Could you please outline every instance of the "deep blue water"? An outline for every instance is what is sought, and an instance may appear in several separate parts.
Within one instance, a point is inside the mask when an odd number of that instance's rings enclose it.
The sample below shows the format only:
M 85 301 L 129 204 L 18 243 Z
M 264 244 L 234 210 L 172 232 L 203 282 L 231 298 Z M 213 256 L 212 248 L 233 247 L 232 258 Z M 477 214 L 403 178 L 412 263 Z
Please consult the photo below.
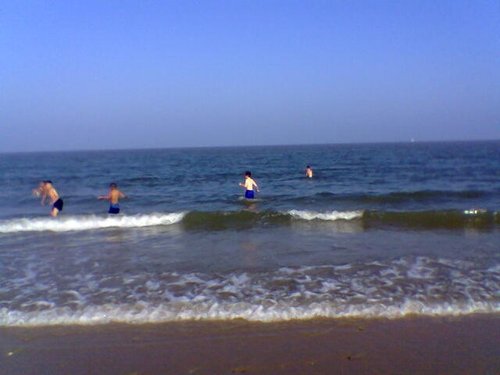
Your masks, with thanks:
M 20 154 L 5 154 L 0 156 L 1 205 L 1 218 L 38 215 L 44 215 L 46 211 L 37 206 L 29 193 L 40 179 L 52 179 L 66 203 L 65 214 L 102 213 L 106 211 L 105 203 L 96 201 L 95 196 L 106 192 L 109 183 L 115 181 L 131 197 L 123 206 L 128 214 L 185 210 L 217 211 L 239 210 L 237 199 L 242 194 L 238 185 L 245 170 L 251 170 L 261 189 L 259 210 L 305 209 L 309 210 L 328 209 L 432 210 L 482 208 L 492 211 L 500 207 L 500 142 L 471 143 L 434 143 L 260 147 L 114 151 Z M 316 172 L 313 180 L 305 180 L 303 170 L 310 163 Z

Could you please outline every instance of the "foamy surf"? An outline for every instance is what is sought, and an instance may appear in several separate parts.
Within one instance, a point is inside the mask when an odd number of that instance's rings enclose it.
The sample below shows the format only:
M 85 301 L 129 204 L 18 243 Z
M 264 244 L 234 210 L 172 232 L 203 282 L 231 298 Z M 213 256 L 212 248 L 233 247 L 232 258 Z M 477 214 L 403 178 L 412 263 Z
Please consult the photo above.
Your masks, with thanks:
M 393 319 L 403 318 L 407 316 L 458 316 L 476 314 L 498 313 L 500 309 L 498 304 L 479 302 L 473 302 L 461 304 L 452 304 L 448 303 L 427 305 L 417 300 L 408 300 L 396 306 L 387 306 L 379 304 L 351 306 L 337 305 L 327 302 L 316 303 L 309 306 L 291 306 L 284 303 L 278 303 L 266 306 L 243 302 L 233 303 L 197 303 L 185 302 L 150 305 L 143 303 L 132 305 L 123 304 L 119 305 L 108 304 L 99 306 L 88 306 L 78 311 L 74 311 L 68 308 L 57 308 L 39 312 L 8 311 L 0 308 L 0 326 L 41 326 L 64 325 L 96 325 L 112 323 L 138 324 L 189 321 L 221 321 L 239 319 L 250 321 L 270 323 L 297 320 L 307 320 L 321 318 L 338 319 L 347 318 L 370 319 L 386 318 Z
M 426 316 L 452 316 L 482 313 L 496 314 L 500 311 L 498 267 L 482 267 L 467 261 L 411 256 L 399 259 L 333 266 L 284 267 L 274 271 L 214 273 L 149 272 L 119 273 L 112 277 L 105 276 L 70 274 L 55 288 L 52 275 L 43 268 L 37 273 L 29 269 L 17 278 L 9 278 L 4 285 L 11 290 L 12 299 L 0 301 L 0 326 L 34 326 L 72 324 L 94 325 L 115 322 L 134 324 L 192 320 L 221 320 L 242 319 L 250 321 L 273 322 L 322 318 L 360 318 L 364 319 L 387 318 L 401 318 L 409 315 Z
M 301 210 L 291 210 L 286 212 L 294 218 L 310 221 L 315 220 L 329 221 L 346 220 L 351 220 L 361 218 L 363 215 L 363 211 L 334 211 L 322 213 L 313 211 Z
M 36 218 L 32 219 L 26 218 L 0 221 L 0 233 L 33 232 L 37 232 L 50 231 L 55 232 L 78 231 L 112 228 L 133 228 L 153 226 L 170 225 L 181 221 L 185 215 L 184 211 L 177 213 L 172 213 L 162 214 L 158 213 L 128 216 L 109 216 L 105 217 L 96 215 L 61 217 L 56 219 L 50 218 Z

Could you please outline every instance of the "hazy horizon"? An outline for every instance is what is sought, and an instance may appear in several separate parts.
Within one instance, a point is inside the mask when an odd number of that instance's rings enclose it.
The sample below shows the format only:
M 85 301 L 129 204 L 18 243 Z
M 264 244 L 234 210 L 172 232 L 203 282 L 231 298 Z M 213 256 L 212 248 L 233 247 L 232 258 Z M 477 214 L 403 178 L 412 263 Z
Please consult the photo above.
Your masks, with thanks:
M 500 139 L 495 139 L 445 140 L 419 140 L 397 141 L 363 142 L 339 142 L 317 143 L 300 143 L 278 144 L 251 144 L 229 145 L 194 146 L 177 146 L 155 147 L 147 147 L 143 148 L 139 147 L 123 148 L 91 148 L 83 149 L 61 150 L 40 150 L 18 151 L 0 151 L 0 154 L 31 153 L 45 153 L 88 152 L 127 151 L 172 150 L 195 149 L 242 148 L 291 147 L 335 146 L 347 146 L 351 145 L 355 146 L 362 145 L 386 145 L 409 144 L 433 144 L 440 143 L 444 144 L 455 143 L 491 143 L 500 142 Z
M 0 58 L 0 152 L 17 152 L 279 145 L 410 142 L 499 140 L 500 133 L 500 3 L 493 1 L 427 1 L 398 3 L 371 1 L 275 1 L 141 2 L 137 1 L 71 2 L 28 1 L 5 3 L 1 6 Z

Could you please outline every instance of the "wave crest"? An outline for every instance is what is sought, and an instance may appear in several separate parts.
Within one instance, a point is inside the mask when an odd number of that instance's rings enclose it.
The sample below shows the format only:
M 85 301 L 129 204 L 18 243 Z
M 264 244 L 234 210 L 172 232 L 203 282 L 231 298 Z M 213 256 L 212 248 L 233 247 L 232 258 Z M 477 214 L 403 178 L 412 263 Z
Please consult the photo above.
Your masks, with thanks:
M 267 211 L 256 212 L 244 210 L 238 211 L 198 211 L 167 213 L 155 213 L 130 216 L 100 216 L 96 215 L 68 216 L 61 216 L 56 219 L 50 218 L 23 218 L 0 221 L 0 233 L 33 232 L 49 231 L 58 232 L 93 230 L 109 228 L 134 228 L 169 225 L 179 223 L 187 230 L 206 230 L 243 229 L 261 225 L 271 225 L 286 226 L 295 221 L 320 222 L 333 223 L 342 222 L 348 225 L 358 225 L 362 223 L 364 228 L 393 227 L 414 228 L 423 230 L 440 229 L 474 228 L 487 230 L 492 229 L 500 224 L 500 213 L 478 208 L 461 211 L 457 210 L 431 211 L 383 211 L 373 210 L 331 211 L 321 212 L 309 210 Z
M 186 214 L 182 212 L 177 213 L 158 214 L 149 214 L 130 216 L 111 216 L 105 217 L 94 215 L 53 218 L 39 218 L 31 219 L 27 218 L 8 220 L 0 222 L 0 233 L 32 232 L 51 231 L 55 232 L 78 231 L 109 228 L 126 228 L 143 227 L 163 225 L 170 225 L 181 221 Z
M 288 213 L 290 215 L 294 218 L 311 221 L 309 220 L 337 221 L 335 220 L 351 220 L 361 218 L 363 215 L 363 211 L 333 211 L 325 213 L 321 213 L 313 211 L 290 210 Z

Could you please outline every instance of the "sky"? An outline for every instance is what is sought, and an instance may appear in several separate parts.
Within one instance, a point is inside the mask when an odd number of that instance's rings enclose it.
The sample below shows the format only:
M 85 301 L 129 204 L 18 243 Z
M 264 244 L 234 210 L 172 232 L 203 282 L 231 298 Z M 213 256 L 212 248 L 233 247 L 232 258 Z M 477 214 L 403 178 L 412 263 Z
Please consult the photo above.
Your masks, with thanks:
M 500 139 L 500 0 L 341 1 L 293 0 L 162 1 L 140 0 L 31 1 L 20 0 L 0 2 L 0 152 L 252 145 L 383 142 Z

